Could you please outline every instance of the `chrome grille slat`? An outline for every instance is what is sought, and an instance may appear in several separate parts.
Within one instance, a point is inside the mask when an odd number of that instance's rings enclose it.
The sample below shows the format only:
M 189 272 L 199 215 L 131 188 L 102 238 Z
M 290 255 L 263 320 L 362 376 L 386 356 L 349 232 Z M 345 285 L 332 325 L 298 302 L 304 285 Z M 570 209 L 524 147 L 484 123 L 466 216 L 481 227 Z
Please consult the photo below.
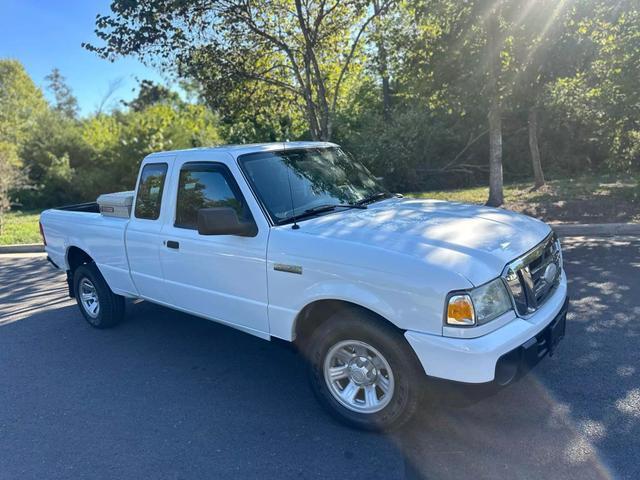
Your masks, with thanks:
M 503 277 L 512 297 L 516 311 L 521 315 L 527 315 L 532 313 L 536 310 L 551 296 L 559 282 L 562 268 L 560 260 L 560 249 L 555 234 L 551 234 L 527 253 L 511 262 L 504 270 Z M 552 264 L 556 266 L 550 268 Z
M 544 260 L 539 266 L 534 268 L 531 272 L 532 277 L 537 280 L 539 278 L 536 278 L 537 274 L 545 268 L 553 261 L 553 257 L 551 256 L 546 256 Z

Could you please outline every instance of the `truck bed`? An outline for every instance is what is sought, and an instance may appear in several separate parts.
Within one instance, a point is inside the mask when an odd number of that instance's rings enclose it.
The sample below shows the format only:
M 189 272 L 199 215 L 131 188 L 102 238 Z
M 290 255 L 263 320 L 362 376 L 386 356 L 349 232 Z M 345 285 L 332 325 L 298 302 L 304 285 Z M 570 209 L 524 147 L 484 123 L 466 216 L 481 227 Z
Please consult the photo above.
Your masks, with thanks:
M 62 206 L 53 208 L 53 210 L 58 210 L 78 212 L 95 213 L 100 213 L 99 207 L 97 202 L 87 202 L 85 203 L 75 204 Z
M 125 233 L 129 218 L 108 217 L 99 213 L 98 204 L 94 202 L 66 206 L 45 210 L 41 215 L 40 219 L 47 244 L 47 251 L 53 262 L 64 270 L 68 269 L 68 246 L 74 246 L 91 256 L 112 289 L 118 293 L 123 293 L 119 287 L 130 290 L 129 286 L 130 282 L 129 267 L 125 249 Z

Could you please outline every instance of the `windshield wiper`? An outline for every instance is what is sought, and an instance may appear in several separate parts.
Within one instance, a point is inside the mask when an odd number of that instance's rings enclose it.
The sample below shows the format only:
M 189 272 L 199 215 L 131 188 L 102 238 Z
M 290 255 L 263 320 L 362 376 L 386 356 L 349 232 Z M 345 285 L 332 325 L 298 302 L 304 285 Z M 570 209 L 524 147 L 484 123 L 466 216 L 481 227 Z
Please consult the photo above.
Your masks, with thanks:
M 332 211 L 338 208 L 344 208 L 348 209 L 352 208 L 359 209 L 365 209 L 368 207 L 365 205 L 354 203 L 350 203 L 348 204 L 333 204 L 319 205 L 305 210 L 301 213 L 294 216 L 289 217 L 281 221 L 281 223 L 286 223 L 310 217 L 317 214 Z
M 348 208 L 367 209 L 366 205 L 363 205 L 355 203 L 351 203 L 347 204 L 329 204 L 316 206 L 312 208 L 305 210 L 304 213 L 321 213 L 327 211 L 331 211 L 338 207 L 344 208 Z
M 380 200 L 384 198 L 388 198 L 392 195 L 391 194 L 387 192 L 380 192 L 373 194 L 362 199 L 354 203 L 353 205 L 362 206 L 366 206 L 366 204 L 372 203 L 378 200 Z

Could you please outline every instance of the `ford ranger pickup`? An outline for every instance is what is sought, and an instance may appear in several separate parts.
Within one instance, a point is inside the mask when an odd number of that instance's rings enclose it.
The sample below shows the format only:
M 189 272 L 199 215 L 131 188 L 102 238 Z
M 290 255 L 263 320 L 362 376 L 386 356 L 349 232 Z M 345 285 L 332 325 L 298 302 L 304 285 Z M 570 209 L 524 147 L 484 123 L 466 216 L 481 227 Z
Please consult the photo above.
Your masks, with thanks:
M 171 151 L 151 154 L 142 160 L 135 191 L 101 196 L 98 202 L 45 210 L 41 216 L 41 230 L 50 262 L 67 274 L 69 291 L 89 325 L 101 329 L 116 325 L 124 316 L 126 299 L 141 299 L 228 325 L 267 340 L 276 338 L 295 343 L 308 367 L 311 385 L 320 402 L 342 421 L 363 429 L 388 429 L 403 424 L 421 407 L 423 388 L 433 378 L 473 384 L 508 384 L 556 348 L 564 334 L 567 309 L 567 284 L 559 241 L 548 225 L 536 219 L 499 209 L 432 200 L 406 198 L 388 192 L 372 174 L 337 145 L 323 142 L 291 142 Z

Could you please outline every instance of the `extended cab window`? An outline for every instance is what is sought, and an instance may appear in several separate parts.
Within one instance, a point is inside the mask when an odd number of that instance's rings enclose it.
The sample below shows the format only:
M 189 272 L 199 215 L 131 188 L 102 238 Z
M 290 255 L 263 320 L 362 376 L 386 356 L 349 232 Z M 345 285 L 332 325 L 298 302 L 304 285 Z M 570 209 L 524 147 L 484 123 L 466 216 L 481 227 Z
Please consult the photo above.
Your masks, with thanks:
M 252 219 L 237 185 L 226 168 L 222 165 L 194 163 L 196 164 L 185 164 L 181 170 L 178 188 L 175 227 L 197 229 L 197 222 L 198 210 L 202 208 L 225 207 L 230 207 L 236 210 L 239 219 L 244 220 Z
M 167 163 L 154 163 L 148 164 L 143 168 L 138 188 L 134 214 L 136 218 L 154 220 L 158 219 L 160 212 L 163 191 L 167 170 Z

